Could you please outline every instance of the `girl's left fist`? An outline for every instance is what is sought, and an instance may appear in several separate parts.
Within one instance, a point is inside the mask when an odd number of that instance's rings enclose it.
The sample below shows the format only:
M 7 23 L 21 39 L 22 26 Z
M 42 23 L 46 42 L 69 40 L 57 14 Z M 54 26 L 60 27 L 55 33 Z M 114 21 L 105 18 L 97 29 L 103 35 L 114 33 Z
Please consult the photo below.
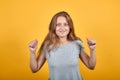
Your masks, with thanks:
M 89 38 L 86 38 L 87 40 L 88 45 L 90 49 L 90 50 L 94 50 L 96 47 L 96 41 Z

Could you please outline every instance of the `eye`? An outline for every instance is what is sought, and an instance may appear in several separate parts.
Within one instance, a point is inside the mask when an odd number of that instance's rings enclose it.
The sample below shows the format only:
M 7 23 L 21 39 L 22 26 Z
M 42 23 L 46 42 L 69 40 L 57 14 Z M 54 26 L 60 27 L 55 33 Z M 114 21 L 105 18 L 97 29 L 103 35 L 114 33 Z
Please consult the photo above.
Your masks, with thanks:
M 64 23 L 64 26 L 68 26 L 68 23 Z
M 61 26 L 61 23 L 57 23 L 56 26 Z

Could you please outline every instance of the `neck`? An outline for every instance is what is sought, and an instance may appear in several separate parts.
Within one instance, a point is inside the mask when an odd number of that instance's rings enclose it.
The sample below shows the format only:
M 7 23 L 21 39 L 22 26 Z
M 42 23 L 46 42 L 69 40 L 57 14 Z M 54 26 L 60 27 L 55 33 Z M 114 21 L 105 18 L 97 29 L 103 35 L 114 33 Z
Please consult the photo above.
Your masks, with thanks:
M 61 45 L 67 43 L 68 41 L 66 37 L 61 37 L 59 41 Z

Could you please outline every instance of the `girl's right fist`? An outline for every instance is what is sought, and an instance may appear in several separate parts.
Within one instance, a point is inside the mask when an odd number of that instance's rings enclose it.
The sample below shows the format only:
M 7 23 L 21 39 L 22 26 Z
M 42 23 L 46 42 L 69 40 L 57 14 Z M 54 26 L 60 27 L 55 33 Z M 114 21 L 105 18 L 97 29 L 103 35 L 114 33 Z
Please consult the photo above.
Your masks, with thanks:
M 30 52 L 31 52 L 35 53 L 38 45 L 38 41 L 36 40 L 32 40 L 34 41 L 31 41 L 28 45 Z

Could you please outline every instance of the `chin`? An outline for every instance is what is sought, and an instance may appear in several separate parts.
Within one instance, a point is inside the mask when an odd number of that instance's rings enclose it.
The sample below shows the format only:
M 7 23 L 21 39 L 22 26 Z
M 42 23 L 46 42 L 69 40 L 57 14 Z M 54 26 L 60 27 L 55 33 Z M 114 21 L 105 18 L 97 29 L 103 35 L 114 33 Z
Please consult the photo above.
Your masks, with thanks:
M 67 36 L 66 35 L 61 35 L 58 37 L 62 38 Z
M 58 37 L 63 38 L 63 37 L 67 37 L 68 34 L 58 34 Z

